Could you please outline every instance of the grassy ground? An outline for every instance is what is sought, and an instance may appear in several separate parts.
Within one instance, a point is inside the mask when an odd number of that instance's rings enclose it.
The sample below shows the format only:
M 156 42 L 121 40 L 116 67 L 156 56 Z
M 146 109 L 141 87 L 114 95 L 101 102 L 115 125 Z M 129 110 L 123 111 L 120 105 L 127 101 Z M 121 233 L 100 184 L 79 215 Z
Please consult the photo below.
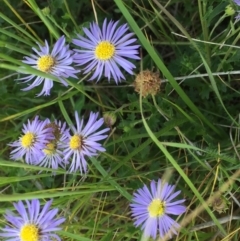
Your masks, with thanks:
M 186 199 L 185 204 L 188 210 L 178 218 L 181 228 L 173 240 L 178 241 L 239 240 L 240 207 L 239 198 L 240 155 L 239 150 L 239 103 L 240 99 L 239 84 L 240 65 L 239 37 L 240 24 L 235 18 L 240 8 L 233 1 L 211 0 L 194 1 L 188 0 L 171 0 L 167 1 L 149 0 L 134 1 L 122 0 L 95 1 L 83 0 L 74 1 L 60 0 L 39 1 L 35 0 L 0 0 L 0 81 L 0 136 L 1 140 L 0 145 L 0 228 L 6 225 L 4 216 L 6 209 L 13 210 L 12 202 L 37 198 L 44 204 L 49 198 L 53 198 L 53 206 L 60 209 L 59 216 L 65 216 L 66 220 L 59 234 L 62 240 L 146 240 L 139 228 L 134 227 L 129 205 L 133 193 L 145 184 L 149 186 L 150 180 L 164 179 L 181 191 L 180 197 Z M 82 73 L 78 74 L 79 79 L 68 78 L 69 87 L 65 87 L 55 81 L 50 96 L 35 97 L 42 90 L 42 85 L 29 91 L 21 91 L 26 85 L 15 80 L 24 76 L 20 72 L 23 56 L 29 55 L 36 42 L 43 44 L 45 39 L 53 44 L 60 36 L 65 35 L 68 43 L 79 34 L 83 34 L 82 27 L 88 27 L 91 22 L 97 21 L 100 25 L 105 18 L 127 24 L 135 35 L 140 46 L 139 51 L 140 61 L 134 60 L 134 76 L 123 71 L 126 80 L 118 84 L 103 77 L 99 82 L 87 80 L 90 78 Z M 26 164 L 24 160 L 14 161 L 9 158 L 11 149 L 7 144 L 18 139 L 21 134 L 22 125 L 36 116 L 70 122 L 74 122 L 74 113 L 75 109 L 87 119 L 90 111 L 103 113 L 110 112 L 116 117 L 116 122 L 111 126 L 109 137 L 102 143 L 106 151 L 93 158 L 87 158 L 89 172 L 83 175 L 78 172 L 71 174 L 60 168 L 54 176 L 51 169 Z M 134 90 L 134 80 L 141 70 L 150 70 L 159 74 L 161 81 L 160 92 L 143 98 L 144 87 L 140 87 L 140 94 Z M 26 73 L 35 74 L 34 69 L 26 66 Z

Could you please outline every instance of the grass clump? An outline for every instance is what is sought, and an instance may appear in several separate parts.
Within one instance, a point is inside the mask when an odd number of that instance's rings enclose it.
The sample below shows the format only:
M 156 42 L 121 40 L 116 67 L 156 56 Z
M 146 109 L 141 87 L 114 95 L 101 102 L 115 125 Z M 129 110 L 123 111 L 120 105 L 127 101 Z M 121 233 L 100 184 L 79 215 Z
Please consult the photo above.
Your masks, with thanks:
M 111 1 L 72 1 L 2 0 L 0 16 L 0 58 L 1 138 L 0 181 L 1 187 L 0 204 L 0 240 L 40 241 L 45 238 L 68 240 L 206 240 L 239 240 L 239 160 L 239 70 L 240 58 L 239 46 L 239 20 L 240 2 L 215 0 L 207 1 L 162 1 L 152 0 L 130 1 L 117 0 Z M 47 217 L 42 222 L 41 213 Z M 14 213 L 6 214 L 6 209 Z

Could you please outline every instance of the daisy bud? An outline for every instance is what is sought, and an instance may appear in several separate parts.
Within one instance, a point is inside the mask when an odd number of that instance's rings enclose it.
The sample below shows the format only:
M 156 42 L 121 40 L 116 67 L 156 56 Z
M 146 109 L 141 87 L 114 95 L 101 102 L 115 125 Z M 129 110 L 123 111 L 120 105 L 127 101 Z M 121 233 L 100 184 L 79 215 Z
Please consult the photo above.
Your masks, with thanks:
M 231 5 L 227 5 L 225 9 L 225 13 L 227 16 L 231 16 L 235 14 L 235 11 Z
M 117 118 L 114 112 L 105 112 L 103 115 L 104 120 L 105 124 L 109 127 L 113 126 L 115 123 Z

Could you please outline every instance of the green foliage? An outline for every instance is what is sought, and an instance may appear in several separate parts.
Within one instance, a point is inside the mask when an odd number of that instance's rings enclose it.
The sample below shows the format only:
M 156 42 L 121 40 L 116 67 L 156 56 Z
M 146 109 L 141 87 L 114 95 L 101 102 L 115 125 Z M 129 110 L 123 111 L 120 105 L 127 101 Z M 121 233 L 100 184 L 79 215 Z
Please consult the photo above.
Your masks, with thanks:
M 173 240 L 210 240 L 215 234 L 216 240 L 221 240 L 228 235 L 234 240 L 239 240 L 239 220 L 220 222 L 221 217 L 238 215 L 239 203 L 239 176 L 234 176 L 240 165 L 239 131 L 240 73 L 239 69 L 240 61 L 239 35 L 240 23 L 232 16 L 225 15 L 225 8 L 230 2 L 220 0 L 202 1 L 178 0 L 162 1 L 152 0 L 130 1 L 126 0 L 102 1 L 79 0 L 75 1 L 60 0 L 36 1 L 3 0 L 1 4 L 0 21 L 0 105 L 1 109 L 0 116 L 0 185 L 1 189 L 0 202 L 0 226 L 4 226 L 4 213 L 6 209 L 12 209 L 11 201 L 39 198 L 45 199 L 54 198 L 54 205 L 59 207 L 62 215 L 67 217 L 64 230 L 59 232 L 63 240 L 141 240 L 141 230 L 134 228 L 129 207 L 133 192 L 153 179 L 164 178 L 181 190 L 181 194 L 186 200 L 187 212 L 179 218 L 183 225 L 179 235 Z M 21 90 L 27 84 L 20 84 L 15 80 L 22 77 L 19 69 L 24 56 L 30 54 L 37 41 L 43 43 L 45 39 L 52 43 L 60 36 L 65 35 L 69 43 L 78 34 L 83 34 L 82 27 L 88 27 L 96 17 L 100 25 L 105 17 L 127 23 L 136 36 L 141 47 L 140 51 L 141 61 L 133 61 L 136 66 L 133 77 L 124 71 L 126 81 L 116 86 L 114 81 L 109 82 L 103 78 L 98 82 L 88 81 L 89 76 L 79 73 L 79 80 L 68 78 L 69 84 L 67 88 L 54 81 L 54 87 L 49 97 L 36 97 L 42 86 L 26 92 Z M 27 165 L 23 162 L 14 162 L 8 158 L 11 148 L 7 145 L 19 138 L 23 123 L 37 115 L 46 118 L 55 118 L 70 123 L 74 116 L 74 110 L 78 110 L 82 115 L 91 111 L 105 112 L 110 111 L 116 115 L 116 122 L 111 128 L 111 134 L 104 145 L 106 152 L 88 160 L 89 172 L 86 176 L 79 173 L 72 175 L 61 169 L 53 175 L 50 169 Z M 157 95 L 144 98 L 134 91 L 133 83 L 135 76 L 141 71 L 146 69 L 158 71 L 162 80 L 161 89 Z M 216 213 L 205 202 L 218 189 L 231 204 L 229 209 L 223 214 Z M 206 222 L 210 224 L 194 232 L 190 229 Z M 228 188 L 223 185 L 233 180 Z M 231 3 L 236 11 L 240 8 Z M 29 73 L 38 73 L 29 68 Z M 191 218 L 195 210 L 198 214 Z

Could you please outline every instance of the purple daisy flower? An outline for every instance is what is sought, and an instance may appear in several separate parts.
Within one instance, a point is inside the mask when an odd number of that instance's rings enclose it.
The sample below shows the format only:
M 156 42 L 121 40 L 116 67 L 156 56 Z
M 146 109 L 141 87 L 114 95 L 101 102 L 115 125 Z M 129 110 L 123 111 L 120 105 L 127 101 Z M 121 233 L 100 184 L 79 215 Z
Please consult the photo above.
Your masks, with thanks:
M 37 165 L 54 169 L 58 169 L 59 166 L 65 168 L 66 164 L 66 162 L 63 157 L 63 151 L 61 147 L 63 143 L 67 141 L 69 134 L 69 129 L 66 128 L 66 123 L 61 123 L 61 121 L 54 120 L 56 121 L 52 123 L 51 122 L 48 118 L 47 120 L 45 120 L 49 123 L 45 126 L 51 128 L 51 131 L 54 137 L 54 139 L 50 140 L 42 151 L 44 155 L 42 159 Z
M 63 152 L 64 157 L 67 162 L 71 158 L 69 173 L 78 171 L 79 169 L 81 174 L 87 172 L 87 163 L 84 156 L 92 157 L 92 156 L 97 156 L 98 152 L 103 152 L 106 150 L 102 146 L 98 141 L 107 138 L 108 135 L 102 135 L 110 129 L 106 128 L 102 130 L 96 131 L 102 126 L 104 122 L 103 118 L 98 119 L 98 113 L 91 113 L 87 124 L 83 128 L 84 123 L 83 119 L 80 119 L 78 114 L 79 113 L 75 112 L 75 116 L 77 127 L 78 128 L 72 127 L 73 133 L 72 137 L 69 133 L 68 139 L 62 146 L 64 151 Z
M 58 39 L 53 48 L 51 52 L 47 41 L 45 39 L 45 46 L 42 46 L 38 43 L 40 50 L 39 52 L 36 48 L 32 48 L 36 54 L 31 54 L 30 57 L 23 57 L 26 59 L 21 62 L 31 65 L 34 68 L 46 73 L 49 73 L 57 77 L 64 86 L 68 85 L 64 78 L 68 78 L 70 77 L 77 78 L 76 73 L 80 72 L 79 70 L 75 70 L 74 68 L 70 66 L 73 62 L 73 51 L 69 49 L 69 45 L 65 45 L 65 37 L 63 36 Z M 53 86 L 53 80 L 32 74 L 26 77 L 18 79 L 25 83 L 31 81 L 35 79 L 27 88 L 21 89 L 25 91 L 30 90 L 44 82 L 43 88 L 41 92 L 36 96 L 46 95 L 50 95 L 50 91 Z
M 136 227 L 141 226 L 141 229 L 144 230 L 144 236 L 149 237 L 151 236 L 154 239 L 156 239 L 158 232 L 161 239 L 167 234 L 171 238 L 173 233 L 177 235 L 177 229 L 181 226 L 167 215 L 180 215 L 186 211 L 186 207 L 181 204 L 186 200 L 171 201 L 182 191 L 178 191 L 173 193 L 175 186 L 164 183 L 159 178 L 157 184 L 155 181 L 151 181 L 150 186 L 150 191 L 145 184 L 144 187 L 139 189 L 134 193 L 133 204 L 130 204 L 131 209 L 133 218 L 136 219 L 134 223 Z
M 239 6 L 240 6 L 240 0 L 234 0 L 235 4 Z
M 74 62 L 81 66 L 83 65 L 87 67 L 84 68 L 85 72 L 83 73 L 88 73 L 93 70 L 94 70 L 93 76 L 89 80 L 97 79 L 98 82 L 102 75 L 108 78 L 108 82 L 112 76 L 116 83 L 121 82 L 121 79 L 125 79 L 120 69 L 120 66 L 126 71 L 133 76 L 133 70 L 136 66 L 125 58 L 136 59 L 140 59 L 138 51 L 139 45 L 130 45 L 136 41 L 136 38 L 132 38 L 133 33 L 125 33 L 129 30 L 127 23 L 117 28 L 118 22 L 110 21 L 108 24 L 106 18 L 103 23 L 102 29 L 95 23 L 90 24 L 90 30 L 83 28 L 84 33 L 86 34 L 87 38 L 78 35 L 78 39 L 73 39 L 73 43 L 79 47 L 83 48 L 82 50 L 74 49 L 77 53 L 74 57 Z
M 240 0 L 234 0 L 234 3 L 239 6 L 240 6 Z M 238 11 L 236 12 L 238 13 L 237 16 L 234 18 L 238 20 L 240 19 L 240 12 Z
M 10 146 L 14 148 L 11 152 L 10 154 L 10 158 L 14 160 L 16 160 L 20 159 L 24 157 L 27 164 L 31 164 L 36 165 L 40 161 L 43 156 L 43 152 L 42 151 L 45 147 L 47 143 L 53 139 L 54 139 L 54 137 L 52 133 L 52 129 L 50 127 L 46 127 L 47 123 L 47 120 L 43 121 L 40 121 L 38 116 L 37 115 L 33 121 L 28 120 L 28 123 L 23 125 L 23 130 L 22 128 L 23 135 L 16 141 L 12 143 L 8 144 Z
M 5 237 L 9 241 L 39 241 L 54 240 L 61 241 L 60 237 L 53 232 L 57 231 L 62 229 L 58 226 L 65 221 L 65 218 L 61 218 L 57 219 L 56 217 L 58 210 L 57 208 L 50 210 L 49 209 L 53 201 L 51 200 L 47 202 L 41 210 L 39 200 L 35 199 L 31 201 L 26 201 L 27 208 L 25 208 L 24 203 L 21 201 L 13 204 L 18 213 L 17 215 L 11 211 L 7 211 L 5 217 L 8 222 L 10 226 L 5 226 L 7 227 L 1 229 L 0 233 L 0 237 Z

